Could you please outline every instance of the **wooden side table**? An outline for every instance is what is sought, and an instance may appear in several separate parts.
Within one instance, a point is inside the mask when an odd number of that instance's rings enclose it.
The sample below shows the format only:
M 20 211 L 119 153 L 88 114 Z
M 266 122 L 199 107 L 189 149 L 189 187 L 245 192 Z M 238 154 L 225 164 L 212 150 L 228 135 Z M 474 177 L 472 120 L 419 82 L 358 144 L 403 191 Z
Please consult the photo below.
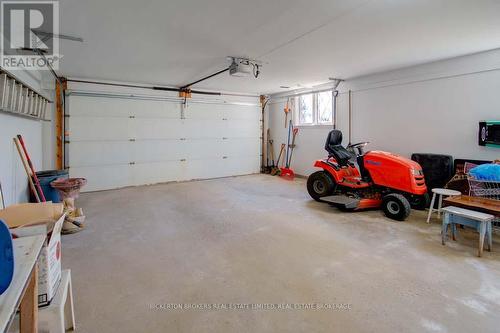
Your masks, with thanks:
M 24 237 L 13 240 L 14 250 L 14 276 L 11 284 L 4 294 L 0 295 L 0 332 L 5 332 L 10 326 L 18 308 L 20 311 L 20 333 L 35 333 L 39 330 L 37 329 L 38 313 L 38 280 L 37 261 L 46 238 L 46 235 L 38 235 L 36 236 Z
M 443 200 L 443 204 L 450 206 L 454 206 L 477 211 L 493 215 L 500 218 L 500 200 L 496 200 L 487 198 L 479 197 L 475 197 L 463 195 L 456 197 L 449 197 Z
M 438 217 L 439 219 L 441 215 L 443 196 L 460 196 L 461 192 L 453 190 L 441 188 L 435 188 L 433 189 L 432 190 L 433 194 L 431 202 L 427 219 L 427 223 L 431 223 L 430 222 L 431 215 L 433 211 L 436 198 L 436 196 L 439 196 L 438 200 L 438 207 L 437 214 L 438 212 Z

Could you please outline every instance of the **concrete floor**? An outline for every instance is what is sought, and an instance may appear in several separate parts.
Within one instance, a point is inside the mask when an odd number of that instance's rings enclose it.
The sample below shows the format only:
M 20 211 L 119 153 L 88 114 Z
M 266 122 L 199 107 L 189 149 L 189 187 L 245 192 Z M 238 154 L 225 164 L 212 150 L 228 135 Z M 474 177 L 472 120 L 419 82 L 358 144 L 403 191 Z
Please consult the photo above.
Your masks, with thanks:
M 130 188 L 81 195 L 78 204 L 83 207 L 88 218 L 86 231 L 63 237 L 63 267 L 72 269 L 77 324 L 79 332 L 428 332 L 498 332 L 500 319 L 500 241 L 495 239 L 492 253 L 485 252 L 484 258 L 476 258 L 476 235 L 462 231 L 458 241 L 441 246 L 438 220 L 429 226 L 425 222 L 425 213 L 413 211 L 409 221 L 397 222 L 384 218 L 381 212 L 342 213 L 334 208 L 310 200 L 303 179 L 290 182 L 264 174 L 241 177 Z M 252 308 L 252 304 L 278 304 L 287 304 L 294 309 Z M 168 304 L 198 304 L 197 309 L 168 309 Z M 224 309 L 221 304 L 247 304 L 249 309 Z M 306 309 L 304 303 L 317 305 L 334 304 L 320 309 Z M 209 304 L 215 304 L 211 310 L 201 309 Z

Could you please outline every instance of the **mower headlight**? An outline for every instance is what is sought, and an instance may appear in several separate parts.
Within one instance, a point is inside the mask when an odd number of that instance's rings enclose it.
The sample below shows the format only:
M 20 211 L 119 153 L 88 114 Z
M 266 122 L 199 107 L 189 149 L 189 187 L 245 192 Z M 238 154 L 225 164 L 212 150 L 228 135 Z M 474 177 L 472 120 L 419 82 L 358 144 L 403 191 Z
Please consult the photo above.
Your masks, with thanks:
M 423 176 L 423 171 L 420 169 L 412 169 L 412 174 L 415 176 Z

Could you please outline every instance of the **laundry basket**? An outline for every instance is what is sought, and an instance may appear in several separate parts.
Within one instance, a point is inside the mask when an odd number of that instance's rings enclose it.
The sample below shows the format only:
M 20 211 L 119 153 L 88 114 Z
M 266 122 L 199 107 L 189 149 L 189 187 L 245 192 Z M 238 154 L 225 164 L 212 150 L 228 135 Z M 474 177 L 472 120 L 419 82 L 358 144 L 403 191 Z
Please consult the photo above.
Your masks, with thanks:
M 471 196 L 483 197 L 496 200 L 500 200 L 500 181 L 478 180 L 473 177 L 469 176 L 468 178 L 469 184 L 469 192 Z

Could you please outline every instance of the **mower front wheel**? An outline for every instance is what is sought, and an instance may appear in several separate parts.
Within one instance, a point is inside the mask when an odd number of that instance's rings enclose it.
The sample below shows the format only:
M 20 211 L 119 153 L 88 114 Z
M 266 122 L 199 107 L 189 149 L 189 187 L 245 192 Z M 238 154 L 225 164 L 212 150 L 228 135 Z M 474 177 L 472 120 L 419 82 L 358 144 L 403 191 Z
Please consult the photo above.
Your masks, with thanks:
M 416 195 L 411 197 L 410 200 L 410 204 L 413 209 L 420 210 L 424 210 L 429 207 L 430 203 L 430 198 L 428 193 L 424 193 L 426 194 L 418 196 Z
M 321 201 L 321 197 L 329 196 L 334 191 L 335 184 L 331 177 L 324 171 L 317 171 L 312 174 L 308 177 L 307 184 L 307 188 L 308 192 L 313 199 L 317 201 Z
M 408 201 L 403 195 L 395 193 L 391 193 L 383 197 L 382 208 L 386 216 L 394 220 L 403 221 L 409 216 L 411 209 L 410 203 Z

